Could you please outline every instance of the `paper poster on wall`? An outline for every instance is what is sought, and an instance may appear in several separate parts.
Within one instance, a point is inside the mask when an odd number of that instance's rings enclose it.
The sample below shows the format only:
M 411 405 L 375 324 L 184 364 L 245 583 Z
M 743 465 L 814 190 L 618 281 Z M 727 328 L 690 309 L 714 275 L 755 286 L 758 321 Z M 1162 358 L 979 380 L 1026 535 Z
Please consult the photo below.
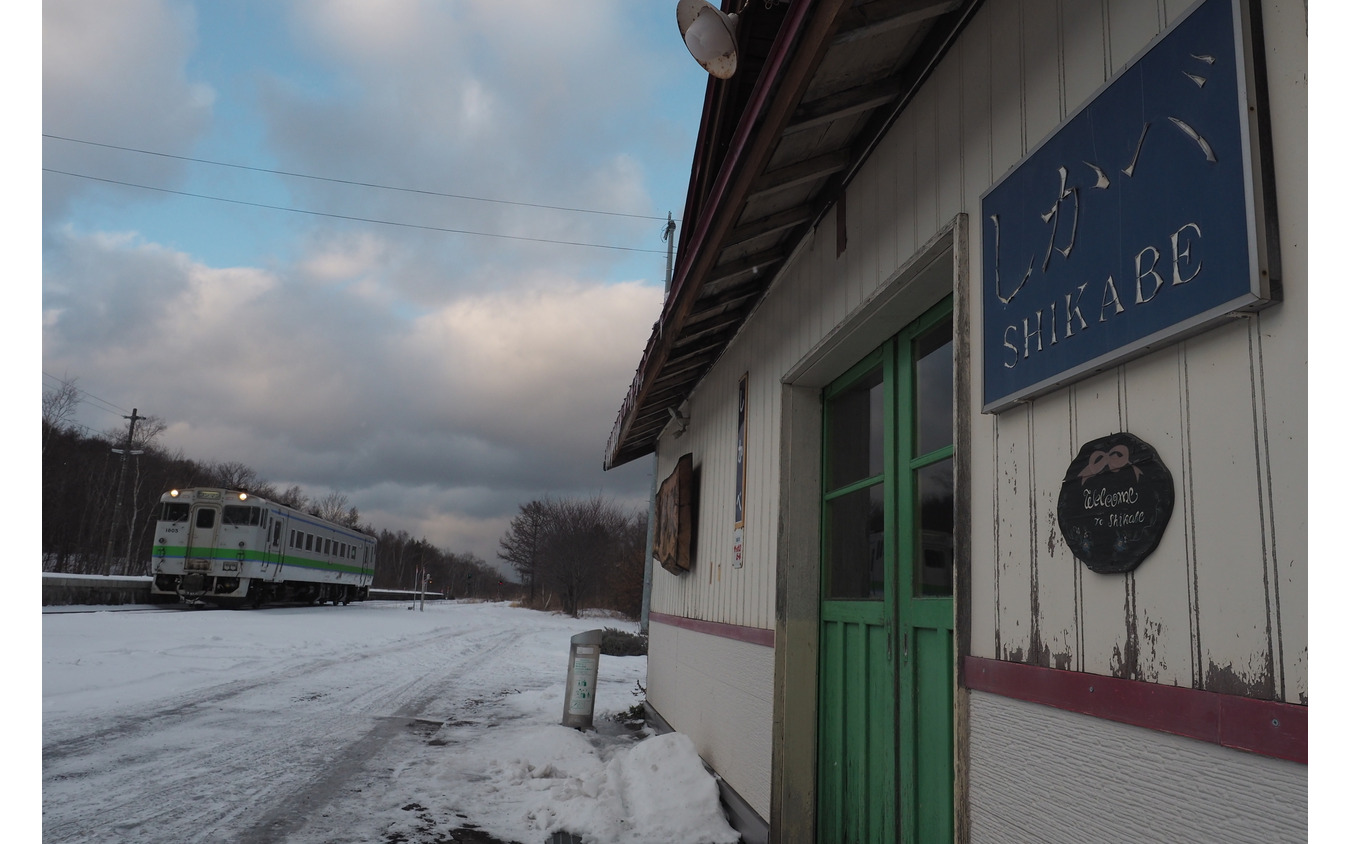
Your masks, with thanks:
M 746 492 L 747 411 L 748 372 L 740 378 L 738 386 L 737 419 L 734 525 L 733 542 L 733 568 L 739 568 L 743 565 Z

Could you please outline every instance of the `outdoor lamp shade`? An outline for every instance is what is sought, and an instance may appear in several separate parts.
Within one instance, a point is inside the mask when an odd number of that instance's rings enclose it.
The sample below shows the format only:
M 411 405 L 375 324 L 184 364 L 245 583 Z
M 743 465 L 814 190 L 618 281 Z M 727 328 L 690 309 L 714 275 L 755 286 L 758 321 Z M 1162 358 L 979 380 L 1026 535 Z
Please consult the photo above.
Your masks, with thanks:
M 738 20 L 736 14 L 725 14 L 705 0 L 680 0 L 677 9 L 677 21 L 682 36 L 693 57 L 713 76 L 723 80 L 735 74 L 737 63 L 735 34 Z

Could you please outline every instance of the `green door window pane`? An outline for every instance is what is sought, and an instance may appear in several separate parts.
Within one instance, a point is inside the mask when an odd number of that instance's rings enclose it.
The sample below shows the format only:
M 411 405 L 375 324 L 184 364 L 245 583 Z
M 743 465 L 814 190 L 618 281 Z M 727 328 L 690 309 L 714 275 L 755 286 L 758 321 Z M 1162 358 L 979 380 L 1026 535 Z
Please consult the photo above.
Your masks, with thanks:
M 879 475 L 883 471 L 884 449 L 884 392 L 882 367 L 879 366 L 829 401 L 829 424 L 830 428 L 828 464 L 830 468 L 829 488 L 836 489 L 854 482 Z
M 920 527 L 918 558 L 914 567 L 916 596 L 949 596 L 953 594 L 955 497 L 954 490 L 953 461 L 949 458 L 924 467 L 916 472 L 917 479 L 916 520 Z
M 828 503 L 828 523 L 827 599 L 848 599 L 879 600 L 884 597 L 884 485 L 878 484 L 837 497 Z
M 914 409 L 916 417 L 915 433 L 917 454 L 925 454 L 953 443 L 954 376 L 951 320 L 944 320 L 914 340 L 916 405 Z

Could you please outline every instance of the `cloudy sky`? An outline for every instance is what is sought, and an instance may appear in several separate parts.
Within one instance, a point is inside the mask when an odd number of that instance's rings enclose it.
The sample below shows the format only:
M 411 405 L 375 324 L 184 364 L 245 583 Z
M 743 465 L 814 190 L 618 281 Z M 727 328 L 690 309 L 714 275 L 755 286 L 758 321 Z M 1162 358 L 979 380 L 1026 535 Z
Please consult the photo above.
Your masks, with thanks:
M 603 473 L 604 445 L 659 310 L 664 287 L 666 214 L 680 219 L 707 75 L 688 57 L 675 26 L 674 0 L 379 0 L 45 0 L 41 7 L 41 370 L 44 391 L 71 377 L 86 394 L 76 421 L 94 432 L 118 428 L 133 407 L 168 424 L 160 444 L 202 462 L 240 461 L 280 488 L 299 483 L 312 497 L 342 491 L 375 528 L 404 529 L 449 551 L 472 552 L 492 561 L 507 520 L 531 497 L 602 494 L 644 508 L 651 478 L 648 460 Z

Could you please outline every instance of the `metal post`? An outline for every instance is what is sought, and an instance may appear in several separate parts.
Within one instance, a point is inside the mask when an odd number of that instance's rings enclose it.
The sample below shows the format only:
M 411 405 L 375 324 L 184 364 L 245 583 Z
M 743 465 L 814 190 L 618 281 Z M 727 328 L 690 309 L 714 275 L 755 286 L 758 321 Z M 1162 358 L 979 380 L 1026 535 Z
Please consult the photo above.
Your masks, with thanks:
M 108 542 L 103 563 L 103 574 L 111 574 L 110 568 L 114 545 L 115 535 L 120 516 L 127 457 L 132 451 L 131 447 L 134 435 L 134 428 L 137 421 L 144 418 L 138 416 L 138 409 L 134 408 L 132 415 L 122 417 L 130 421 L 125 449 L 112 449 L 112 452 L 121 455 L 114 507 L 110 527 Z
M 658 487 L 659 455 L 654 452 L 652 460 L 652 478 L 650 487 L 642 602 L 640 624 L 640 630 L 644 635 L 648 633 L 653 572 L 655 506 Z M 665 297 L 668 298 L 673 278 L 673 254 L 676 225 L 673 221 L 673 215 L 668 211 L 668 220 L 662 236 L 663 240 L 667 242 L 667 253 L 665 287 Z
M 598 678 L 598 664 L 604 630 L 596 629 L 571 636 L 563 718 L 562 725 L 583 730 L 592 729 L 595 703 L 595 691 Z
M 649 503 L 642 599 L 640 622 L 640 632 L 645 635 L 649 632 L 649 621 L 653 570 L 655 505 L 657 492 L 657 476 L 659 464 L 659 456 L 654 454 L 652 460 L 652 476 Z
M 668 299 L 672 282 L 673 272 L 673 263 L 674 233 L 677 225 L 673 222 L 673 215 L 668 211 L 668 221 L 663 233 L 662 239 L 667 242 L 667 255 L 666 270 L 665 295 Z

